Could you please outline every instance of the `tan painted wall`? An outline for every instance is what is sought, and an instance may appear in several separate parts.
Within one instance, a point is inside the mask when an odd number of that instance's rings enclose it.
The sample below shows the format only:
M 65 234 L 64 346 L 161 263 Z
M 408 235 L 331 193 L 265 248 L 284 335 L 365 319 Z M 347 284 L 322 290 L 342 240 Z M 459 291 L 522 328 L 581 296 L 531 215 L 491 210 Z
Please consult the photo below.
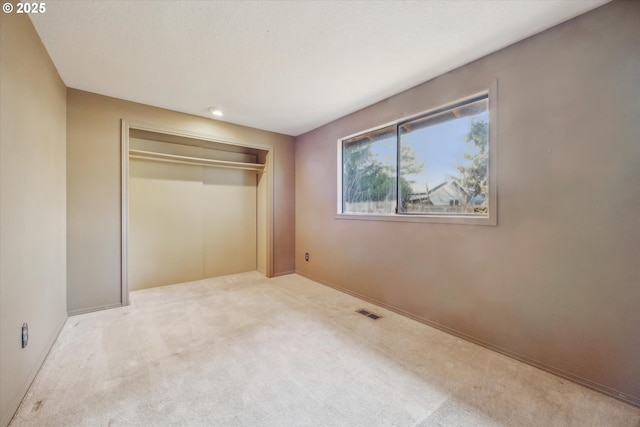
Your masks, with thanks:
M 1 13 L 0 18 L 0 260 L 0 426 L 7 425 L 66 319 L 65 140 L 66 90 L 27 15 Z M 28 322 L 30 333 L 29 343 L 25 350 L 21 348 L 20 330 L 23 322 Z
M 571 376 L 640 404 L 640 50 L 640 2 L 613 2 L 557 27 L 296 138 L 296 268 L 298 272 L 433 323 L 529 361 Z M 492 226 L 344 220 L 336 218 L 336 139 L 463 97 L 498 78 L 498 226 Z M 310 262 L 304 262 L 304 251 L 310 252 Z
M 294 146 L 292 137 L 184 114 L 72 89 L 68 89 L 67 98 L 67 160 L 68 306 L 70 313 L 117 305 L 120 300 L 121 253 L 120 222 L 121 187 L 120 150 L 121 119 L 134 123 L 241 143 L 270 146 L 274 157 L 274 261 L 274 273 L 281 273 L 294 270 L 294 179 Z

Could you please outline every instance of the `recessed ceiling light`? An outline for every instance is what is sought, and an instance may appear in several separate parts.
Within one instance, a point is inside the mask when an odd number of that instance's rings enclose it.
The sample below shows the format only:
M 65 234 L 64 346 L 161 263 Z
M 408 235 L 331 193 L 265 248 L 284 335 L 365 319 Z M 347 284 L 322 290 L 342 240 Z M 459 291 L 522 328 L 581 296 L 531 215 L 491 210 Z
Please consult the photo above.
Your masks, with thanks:
M 210 107 L 209 110 L 211 114 L 217 117 L 222 117 L 224 114 L 223 110 L 221 108 L 215 107 Z

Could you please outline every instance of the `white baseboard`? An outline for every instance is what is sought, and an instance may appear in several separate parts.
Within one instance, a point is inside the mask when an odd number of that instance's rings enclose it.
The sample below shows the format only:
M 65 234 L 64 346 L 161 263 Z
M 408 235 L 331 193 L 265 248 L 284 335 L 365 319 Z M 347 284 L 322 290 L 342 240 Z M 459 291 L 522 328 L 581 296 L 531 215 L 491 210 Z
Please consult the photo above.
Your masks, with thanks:
M 92 312 L 108 309 L 122 307 L 122 303 L 113 303 L 115 304 L 111 304 L 93 307 L 88 308 L 84 309 L 80 309 L 76 310 L 68 311 L 68 316 L 73 316 L 87 313 Z
M 283 276 L 287 275 L 294 274 L 297 272 L 294 270 L 290 270 L 288 271 L 276 273 L 272 276 L 275 277 Z

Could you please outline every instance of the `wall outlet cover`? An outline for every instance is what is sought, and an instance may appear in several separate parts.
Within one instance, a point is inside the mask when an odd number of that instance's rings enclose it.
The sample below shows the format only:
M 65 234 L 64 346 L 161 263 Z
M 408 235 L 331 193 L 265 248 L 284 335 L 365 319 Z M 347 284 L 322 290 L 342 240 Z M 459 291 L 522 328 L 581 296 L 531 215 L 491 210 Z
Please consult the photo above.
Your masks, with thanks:
M 28 343 L 29 336 L 28 325 L 27 323 L 23 323 L 21 331 L 21 344 L 22 348 L 23 348 L 27 347 Z

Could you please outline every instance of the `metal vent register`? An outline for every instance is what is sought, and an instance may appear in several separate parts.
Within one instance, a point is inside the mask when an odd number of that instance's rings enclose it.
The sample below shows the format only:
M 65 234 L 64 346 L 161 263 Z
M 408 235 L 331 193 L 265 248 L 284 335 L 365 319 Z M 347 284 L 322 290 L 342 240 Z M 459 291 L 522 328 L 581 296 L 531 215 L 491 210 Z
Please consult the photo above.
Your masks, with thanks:
M 361 310 L 357 310 L 356 312 L 373 319 L 376 320 L 382 317 L 382 316 L 375 314 L 363 309 L 359 309 Z

